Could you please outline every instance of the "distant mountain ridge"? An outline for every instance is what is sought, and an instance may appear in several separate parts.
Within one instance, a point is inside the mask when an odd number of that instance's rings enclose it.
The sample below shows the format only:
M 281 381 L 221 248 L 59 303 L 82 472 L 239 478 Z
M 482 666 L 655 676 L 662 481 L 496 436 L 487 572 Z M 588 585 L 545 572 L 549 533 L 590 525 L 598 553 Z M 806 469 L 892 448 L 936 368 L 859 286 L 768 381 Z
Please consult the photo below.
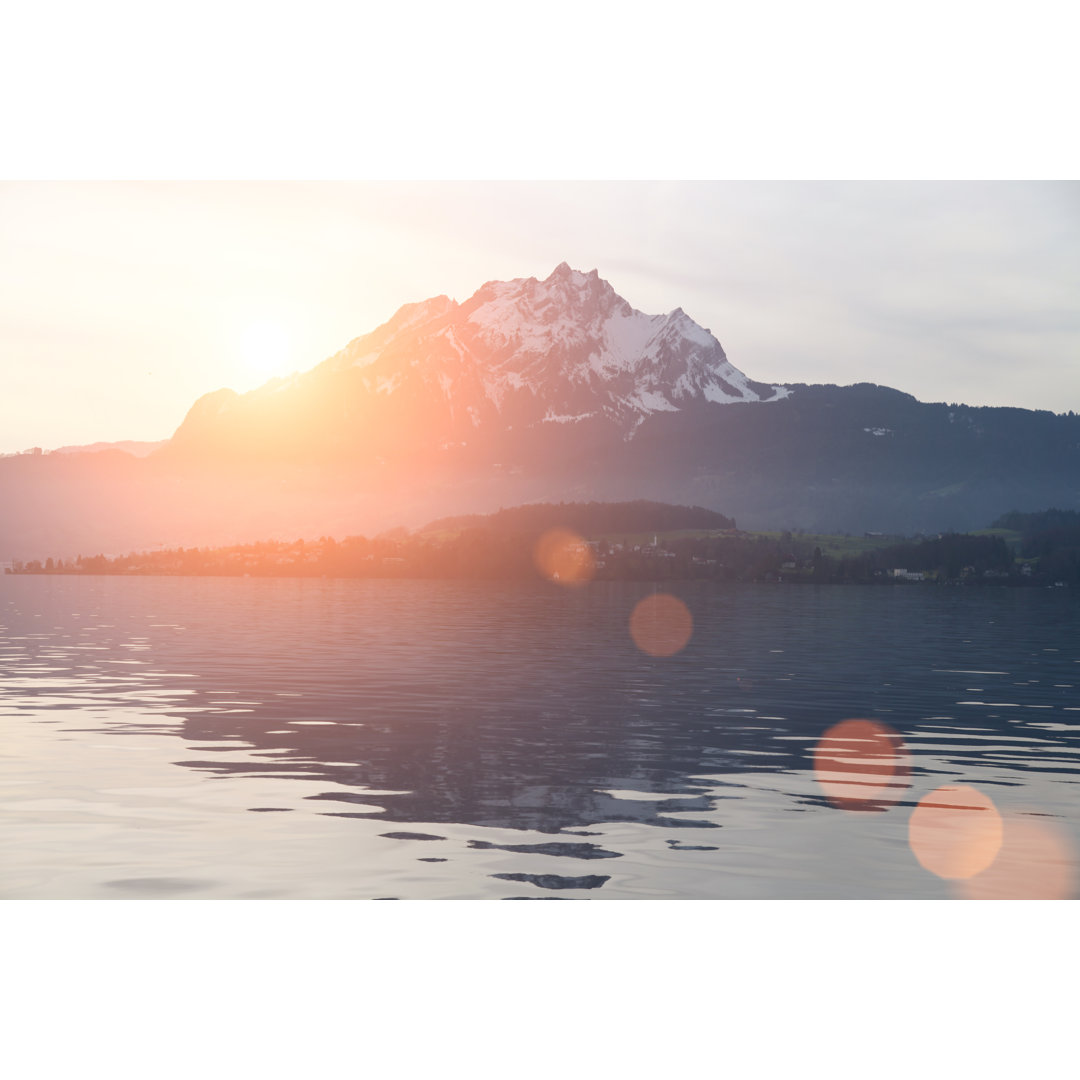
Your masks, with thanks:
M 487 514 L 507 505 L 647 500 L 703 507 L 737 520 L 741 528 L 910 534 L 979 528 L 1009 510 L 1080 509 L 1080 417 L 1027 410 L 923 403 L 905 393 L 879 386 L 772 385 L 754 380 L 732 365 L 717 339 L 680 310 L 650 316 L 631 307 L 595 270 L 584 274 L 563 263 L 547 277 L 488 282 L 462 304 L 443 295 L 402 307 L 391 319 L 310 370 L 241 395 L 224 389 L 198 399 L 170 441 L 142 459 L 119 451 L 19 455 L 0 459 L 0 559 L 120 552 L 161 546 L 218 545 L 307 536 L 374 535 L 400 524 L 412 528 L 448 515 Z
M 137 457 L 144 457 L 166 445 L 168 440 L 147 441 L 123 440 L 114 442 L 97 442 L 90 444 L 66 445 L 50 450 L 36 447 L 8 454 L 0 454 L 0 457 L 7 457 L 25 455 L 95 453 L 110 451 L 117 451 Z
M 116 442 L 97 442 L 92 444 L 63 446 L 55 449 L 51 453 L 94 453 L 113 450 L 130 454 L 136 457 L 144 457 L 166 445 L 169 440 L 148 441 L 125 440 Z

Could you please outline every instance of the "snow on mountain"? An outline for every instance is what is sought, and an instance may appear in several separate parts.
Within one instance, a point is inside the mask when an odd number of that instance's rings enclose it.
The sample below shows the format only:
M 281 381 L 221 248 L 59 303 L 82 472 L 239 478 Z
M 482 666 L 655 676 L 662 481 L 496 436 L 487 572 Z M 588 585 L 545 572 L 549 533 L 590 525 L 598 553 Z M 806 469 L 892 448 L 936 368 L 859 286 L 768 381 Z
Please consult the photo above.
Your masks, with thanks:
M 444 296 L 402 307 L 388 323 L 351 343 L 320 367 L 335 372 L 361 368 L 361 384 L 373 394 L 390 395 L 412 389 L 458 401 L 474 426 L 499 416 L 520 424 L 563 423 L 601 416 L 625 426 L 628 438 L 644 418 L 652 413 L 676 411 L 693 399 L 714 403 L 776 401 L 788 395 L 788 389 L 753 382 L 729 362 L 718 340 L 678 308 L 667 315 L 649 315 L 632 308 L 595 270 L 583 274 L 562 262 L 547 279 L 526 278 L 488 282 L 461 305 Z
M 559 429 L 554 424 L 601 439 L 631 440 L 650 416 L 727 403 L 776 401 L 789 395 L 787 388 L 754 382 L 730 364 L 719 342 L 679 308 L 665 315 L 649 315 L 632 308 L 595 270 L 583 274 L 562 262 L 545 281 L 529 278 L 488 282 L 462 304 L 442 295 L 402 307 L 390 320 L 309 371 L 274 380 L 245 395 L 222 389 L 197 400 L 173 438 L 168 453 L 317 456 L 357 455 L 367 461 L 475 444 L 480 433 L 505 447 L 504 433 L 513 432 L 512 442 Z

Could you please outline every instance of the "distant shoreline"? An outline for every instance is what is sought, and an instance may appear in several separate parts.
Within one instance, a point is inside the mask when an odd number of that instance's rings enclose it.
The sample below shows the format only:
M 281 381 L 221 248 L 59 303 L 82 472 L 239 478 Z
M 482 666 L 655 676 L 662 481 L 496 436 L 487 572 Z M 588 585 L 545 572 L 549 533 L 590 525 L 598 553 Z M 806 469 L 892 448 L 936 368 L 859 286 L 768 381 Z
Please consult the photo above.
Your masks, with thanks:
M 1027 577 L 947 579 L 927 578 L 915 580 L 883 575 L 866 580 L 817 579 L 805 575 L 747 578 L 656 576 L 617 577 L 608 575 L 595 577 L 572 588 L 596 584 L 629 583 L 658 585 L 667 584 L 748 584 L 772 586 L 867 586 L 885 588 L 899 587 L 968 588 L 1068 588 L 1071 583 L 1063 581 L 1048 582 Z M 338 574 L 225 572 L 185 573 L 157 571 L 92 571 L 68 570 L 58 571 L 5 569 L 5 576 L 44 578 L 122 578 L 266 580 L 305 580 L 328 581 L 374 580 L 509 582 L 558 585 L 541 576 L 447 575 L 399 573 Z
M 400 528 L 370 539 L 362 536 L 289 541 L 271 540 L 212 548 L 162 549 L 109 556 L 103 554 L 9 562 L 7 573 L 52 576 L 258 577 L 350 579 L 549 580 L 567 585 L 595 581 L 691 582 L 704 581 L 782 584 L 847 584 L 1051 587 L 1080 586 L 1080 512 L 1051 510 L 1030 514 L 1010 513 L 978 533 L 949 533 L 905 539 L 867 532 L 861 536 L 782 532 L 750 533 L 737 530 L 729 519 L 705 522 L 666 520 L 667 530 L 642 529 L 641 515 L 616 521 L 587 521 L 587 515 L 623 513 L 624 507 L 533 507 L 507 511 L 486 519 L 446 519 L 414 534 Z

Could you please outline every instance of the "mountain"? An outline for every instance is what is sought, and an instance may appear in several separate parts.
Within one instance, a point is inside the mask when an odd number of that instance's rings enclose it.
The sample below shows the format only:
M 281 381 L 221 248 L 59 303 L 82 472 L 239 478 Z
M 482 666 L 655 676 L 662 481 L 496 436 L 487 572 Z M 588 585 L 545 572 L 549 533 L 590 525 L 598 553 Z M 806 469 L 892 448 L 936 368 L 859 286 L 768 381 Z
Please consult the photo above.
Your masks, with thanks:
M 144 457 L 165 445 L 168 440 L 149 441 L 138 441 L 127 440 L 115 442 L 99 442 L 90 444 L 61 446 L 51 453 L 92 453 L 104 451 L 115 450 L 130 454 L 136 457 Z
M 402 307 L 393 318 L 308 372 L 272 382 L 243 396 L 226 390 L 205 396 L 193 407 L 169 445 L 174 454 L 321 458 L 342 455 L 440 452 L 489 438 L 492 432 L 592 423 L 610 437 L 629 440 L 651 415 L 678 411 L 694 401 L 720 404 L 782 400 L 789 391 L 750 380 L 729 362 L 718 340 L 678 308 L 665 315 L 647 315 L 629 306 L 597 272 L 581 273 L 562 262 L 545 281 L 529 278 L 488 282 L 463 304 L 442 296 Z
M 443 296 L 403 306 L 389 321 L 308 371 L 243 394 L 221 389 L 198 399 L 170 441 L 143 459 L 118 451 L 24 455 L 0 459 L 0 560 L 240 543 L 261 539 L 356 535 L 529 503 L 653 500 L 706 507 L 737 519 L 741 528 L 900 533 L 981 528 L 1006 511 L 1080 507 L 1080 417 L 1024 410 L 923 403 L 899 391 L 877 386 L 772 385 L 752 380 L 731 364 L 717 339 L 680 309 L 654 316 L 637 311 L 594 271 L 582 274 L 563 263 L 547 277 L 488 282 L 462 304 Z

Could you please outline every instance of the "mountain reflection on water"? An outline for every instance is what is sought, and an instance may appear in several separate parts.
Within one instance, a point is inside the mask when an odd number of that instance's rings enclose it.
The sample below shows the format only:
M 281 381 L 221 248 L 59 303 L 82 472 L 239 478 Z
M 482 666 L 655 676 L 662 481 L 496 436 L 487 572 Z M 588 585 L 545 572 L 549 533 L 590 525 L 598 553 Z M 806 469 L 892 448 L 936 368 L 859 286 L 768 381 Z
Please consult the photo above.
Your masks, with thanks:
M 636 650 L 627 628 L 629 613 L 651 586 L 616 583 L 569 591 L 538 585 L 405 581 L 9 578 L 0 585 L 2 719 L 7 726 L 38 733 L 25 760 L 36 784 L 9 804 L 11 828 L 34 827 L 48 838 L 48 855 L 21 856 L 5 843 L 0 895 L 120 894 L 293 896 L 302 875 L 307 896 L 945 896 L 946 884 L 921 870 L 906 847 L 905 823 L 918 799 L 946 782 L 976 784 L 1001 806 L 1056 818 L 1076 843 L 1080 660 L 1076 601 L 1063 590 L 719 586 L 673 586 L 694 614 L 694 637 L 679 655 L 654 659 Z M 848 717 L 876 717 L 900 734 L 914 764 L 896 803 L 856 814 L 829 804 L 813 776 L 812 750 L 827 728 Z M 92 888 L 90 868 L 64 886 L 42 861 L 86 858 L 87 842 L 108 870 Z M 162 832 L 150 864 L 124 846 L 144 817 Z M 251 862 L 238 869 L 218 847 L 231 829 Z M 184 774 L 202 781 L 194 793 L 170 794 Z M 97 766 L 81 757 L 84 746 L 104 755 Z M 348 849 L 349 828 L 369 855 Z M 90 840 L 86 812 L 101 825 Z

